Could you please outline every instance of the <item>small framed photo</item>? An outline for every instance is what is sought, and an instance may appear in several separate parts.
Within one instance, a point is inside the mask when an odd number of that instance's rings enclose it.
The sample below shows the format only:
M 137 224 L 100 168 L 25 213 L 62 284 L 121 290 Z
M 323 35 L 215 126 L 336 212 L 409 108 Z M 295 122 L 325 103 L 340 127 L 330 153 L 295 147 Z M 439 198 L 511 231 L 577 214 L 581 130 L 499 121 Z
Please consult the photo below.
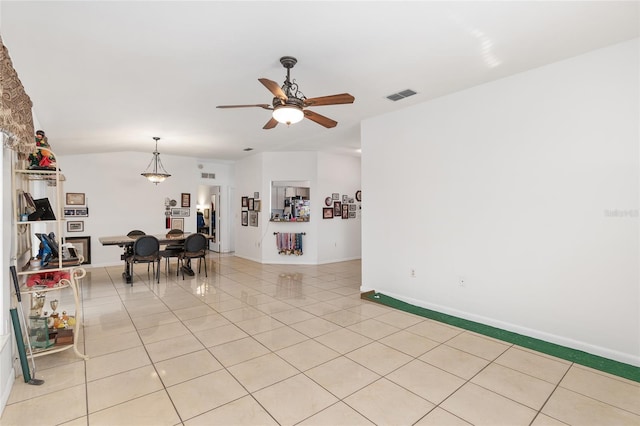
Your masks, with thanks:
M 64 238 L 64 242 L 73 244 L 78 257 L 81 256 L 84 258 L 82 264 L 91 264 L 91 236 L 83 236 L 81 237 L 68 237 Z
M 243 196 L 241 200 L 242 200 L 241 208 L 247 208 L 248 206 L 248 198 L 247 196 Z
M 76 215 L 76 209 L 67 207 L 65 207 L 64 212 L 64 217 L 72 217 Z
M 69 205 L 85 205 L 85 193 L 66 193 L 66 204 Z
M 261 211 L 261 200 L 254 200 L 254 208 L 253 210 L 258 212 Z
M 348 203 L 348 195 L 344 194 L 346 195 L 342 195 L 342 203 L 344 204 Z
M 254 192 L 254 199 L 258 199 L 260 198 L 259 193 L 260 192 Z
M 189 217 L 190 215 L 190 209 L 188 208 L 172 208 L 171 211 L 171 216 L 180 217 Z
M 184 218 L 172 218 L 171 223 L 171 229 L 177 229 L 184 230 Z
M 210 215 L 210 210 L 209 208 L 205 208 L 203 212 L 203 215 L 204 219 L 209 219 Z
M 29 192 L 25 192 L 23 193 L 25 200 L 26 204 L 29 213 L 37 211 L 36 210 L 36 206 L 31 194 Z
M 342 207 L 341 206 L 341 202 L 339 201 L 334 201 L 334 208 L 333 206 L 334 212 L 334 216 L 339 217 L 341 216 Z
M 356 212 L 354 211 L 349 211 L 349 218 L 356 218 Z
M 190 193 L 182 193 L 181 196 L 181 207 L 190 207 Z
M 323 219 L 332 219 L 334 216 L 334 211 L 332 207 L 324 207 L 323 210 Z
M 250 211 L 248 212 L 249 216 L 249 225 L 255 227 L 259 226 L 258 225 L 258 213 L 254 211 Z
M 242 226 L 248 226 L 248 211 L 245 210 L 241 212 L 242 216 Z
M 355 212 L 356 210 L 356 205 L 354 204 L 350 204 L 348 205 L 349 207 L 349 211 L 351 212 Z
M 248 198 L 248 209 L 249 211 L 253 211 L 254 209 L 254 198 Z
M 347 204 L 342 204 L 342 219 L 348 219 L 349 215 L 349 205 Z
M 68 221 L 67 224 L 67 232 L 83 232 L 84 230 L 84 221 Z
M 88 208 L 76 208 L 75 211 L 75 216 L 78 217 L 88 217 Z
M 332 193 L 332 200 L 339 200 L 339 193 Z

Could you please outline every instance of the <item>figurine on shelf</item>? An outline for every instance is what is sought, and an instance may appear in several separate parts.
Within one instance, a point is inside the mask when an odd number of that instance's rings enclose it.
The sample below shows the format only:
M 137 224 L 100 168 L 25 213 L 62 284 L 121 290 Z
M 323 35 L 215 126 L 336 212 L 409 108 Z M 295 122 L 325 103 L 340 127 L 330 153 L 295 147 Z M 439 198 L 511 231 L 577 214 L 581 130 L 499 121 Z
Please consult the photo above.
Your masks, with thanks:
M 36 150 L 29 155 L 29 169 L 34 170 L 56 170 L 56 160 L 50 149 L 50 145 L 44 131 L 38 130 L 35 136 Z

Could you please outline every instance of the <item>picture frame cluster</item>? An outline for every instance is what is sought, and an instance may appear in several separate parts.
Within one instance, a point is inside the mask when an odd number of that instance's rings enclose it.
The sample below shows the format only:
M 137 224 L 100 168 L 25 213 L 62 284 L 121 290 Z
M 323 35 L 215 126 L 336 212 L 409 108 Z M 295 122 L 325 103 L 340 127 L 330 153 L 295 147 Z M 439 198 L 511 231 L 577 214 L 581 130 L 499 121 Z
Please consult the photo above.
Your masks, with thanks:
M 245 196 L 241 196 L 241 226 L 249 226 L 258 227 L 258 214 L 261 210 L 261 201 L 259 197 L 259 192 L 254 192 L 253 197 Z
M 344 219 L 353 219 L 357 218 L 357 213 L 361 208 L 359 204 L 361 200 L 361 190 L 356 191 L 354 198 L 344 193 L 342 196 L 338 193 L 332 193 L 332 195 L 325 198 L 325 203 L 326 207 L 323 207 L 323 219 L 331 219 L 336 217 Z
M 65 194 L 65 206 L 63 210 L 63 216 L 66 218 L 70 218 L 89 217 L 89 211 L 87 206 L 85 193 L 69 192 Z M 84 220 L 66 220 L 66 232 L 84 232 Z

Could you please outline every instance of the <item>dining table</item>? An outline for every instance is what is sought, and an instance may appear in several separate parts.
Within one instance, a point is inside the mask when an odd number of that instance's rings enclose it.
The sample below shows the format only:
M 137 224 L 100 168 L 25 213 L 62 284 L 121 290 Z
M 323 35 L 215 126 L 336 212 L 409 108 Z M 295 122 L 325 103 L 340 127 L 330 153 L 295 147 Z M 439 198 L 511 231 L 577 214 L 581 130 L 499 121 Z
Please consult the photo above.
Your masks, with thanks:
M 131 284 L 133 283 L 133 264 L 128 262 L 127 263 L 127 258 L 133 254 L 133 246 L 137 238 L 141 237 L 142 235 L 131 236 L 125 235 L 118 235 L 114 236 L 99 237 L 99 242 L 104 246 L 117 246 L 123 248 L 124 251 L 120 259 L 124 261 L 124 269 L 122 276 L 126 283 Z M 154 235 L 158 240 L 161 245 L 180 243 L 184 242 L 191 233 L 185 233 L 181 234 L 162 234 Z M 195 275 L 189 265 L 184 265 L 183 268 L 186 274 L 191 275 Z

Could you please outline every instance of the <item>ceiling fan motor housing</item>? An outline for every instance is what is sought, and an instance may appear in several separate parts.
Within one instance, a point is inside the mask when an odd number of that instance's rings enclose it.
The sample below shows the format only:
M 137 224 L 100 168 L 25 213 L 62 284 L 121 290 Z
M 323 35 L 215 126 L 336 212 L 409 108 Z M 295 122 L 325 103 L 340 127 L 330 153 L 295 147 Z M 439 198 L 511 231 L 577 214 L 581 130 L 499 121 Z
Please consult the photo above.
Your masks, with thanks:
M 295 97 L 290 97 L 285 101 L 284 102 L 280 99 L 276 97 L 274 97 L 272 103 L 274 109 L 283 106 L 296 107 L 302 109 L 304 105 L 302 100 Z

